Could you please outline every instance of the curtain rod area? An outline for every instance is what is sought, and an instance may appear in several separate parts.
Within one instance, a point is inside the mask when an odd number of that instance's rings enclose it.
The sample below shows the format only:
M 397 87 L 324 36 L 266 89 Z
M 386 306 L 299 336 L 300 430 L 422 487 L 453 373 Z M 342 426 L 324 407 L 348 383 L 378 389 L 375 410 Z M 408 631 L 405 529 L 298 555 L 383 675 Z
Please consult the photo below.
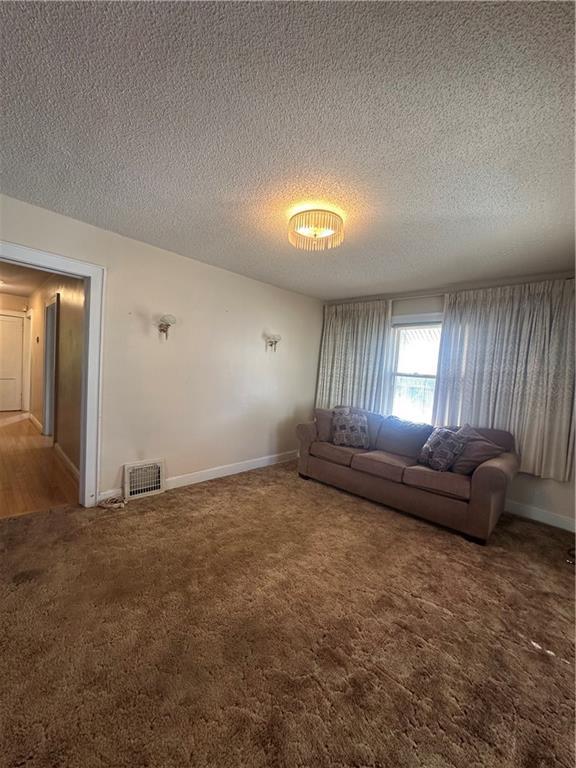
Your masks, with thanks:
M 576 277 L 574 273 L 566 271 L 558 273 L 547 273 L 530 276 L 524 279 L 518 277 L 498 280 L 464 284 L 458 284 L 433 290 L 433 291 L 425 289 L 421 292 L 409 293 L 387 293 L 337 299 L 325 300 L 324 305 L 342 304 L 386 299 L 387 300 L 406 300 L 430 298 L 435 298 L 454 291 L 480 289 L 485 288 L 545 281 L 550 280 L 572 280 Z

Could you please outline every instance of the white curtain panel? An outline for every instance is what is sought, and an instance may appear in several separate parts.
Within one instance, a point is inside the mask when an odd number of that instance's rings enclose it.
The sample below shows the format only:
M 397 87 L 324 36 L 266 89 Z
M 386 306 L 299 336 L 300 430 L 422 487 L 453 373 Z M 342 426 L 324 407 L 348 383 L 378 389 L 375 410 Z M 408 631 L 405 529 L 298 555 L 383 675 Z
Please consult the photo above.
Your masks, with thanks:
M 512 432 L 521 456 L 521 472 L 565 482 L 571 478 L 574 465 L 574 389 L 575 375 L 574 352 L 574 279 L 552 281 L 452 293 L 447 296 L 442 332 L 434 411 L 434 423 L 448 425 L 470 424 L 474 426 L 500 428 Z
M 316 403 L 317 407 L 332 408 L 339 405 L 352 406 L 379 412 L 381 408 L 385 373 L 385 356 L 390 337 L 390 330 L 388 314 L 389 303 L 385 299 L 372 301 L 325 305 Z

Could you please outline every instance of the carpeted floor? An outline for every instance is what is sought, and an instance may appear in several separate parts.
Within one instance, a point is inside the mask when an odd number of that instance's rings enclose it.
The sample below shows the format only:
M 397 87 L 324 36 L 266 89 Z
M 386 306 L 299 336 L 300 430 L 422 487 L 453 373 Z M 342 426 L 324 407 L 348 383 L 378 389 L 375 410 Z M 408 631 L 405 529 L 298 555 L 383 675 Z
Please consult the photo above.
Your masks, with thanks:
M 298 479 L 294 465 L 283 465 L 206 483 L 133 502 L 123 511 L 69 509 L 0 521 L 0 765 L 12 768 L 183 768 L 190 766 L 221 768 L 309 768 L 394 767 L 443 768 L 572 766 L 574 671 L 573 626 L 573 571 L 564 561 L 572 538 L 566 533 L 518 519 L 503 518 L 489 546 L 481 547 L 441 529 L 321 485 Z

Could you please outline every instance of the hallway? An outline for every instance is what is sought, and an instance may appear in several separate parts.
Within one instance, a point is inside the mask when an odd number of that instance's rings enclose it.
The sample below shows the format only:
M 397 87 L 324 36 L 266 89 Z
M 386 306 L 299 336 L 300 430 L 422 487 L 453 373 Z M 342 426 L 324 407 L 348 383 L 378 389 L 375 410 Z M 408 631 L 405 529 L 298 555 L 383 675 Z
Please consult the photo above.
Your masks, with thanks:
M 78 503 L 78 485 L 76 480 L 58 457 L 52 446 L 52 438 L 42 436 L 29 419 L 27 414 L 16 412 L 0 412 L 0 518 L 10 517 L 70 504 L 74 505 Z

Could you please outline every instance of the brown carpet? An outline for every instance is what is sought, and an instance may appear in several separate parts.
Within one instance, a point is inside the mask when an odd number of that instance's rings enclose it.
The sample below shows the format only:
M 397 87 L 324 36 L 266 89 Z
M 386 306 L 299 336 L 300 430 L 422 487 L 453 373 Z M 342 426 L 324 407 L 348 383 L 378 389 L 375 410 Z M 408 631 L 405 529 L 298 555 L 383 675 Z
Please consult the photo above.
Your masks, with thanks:
M 123 512 L 71 509 L 0 521 L 0 765 L 12 768 L 119 768 L 207 766 L 216 768 L 383 767 L 445 768 L 573 766 L 573 573 L 564 560 L 572 538 L 566 533 L 518 519 L 503 518 L 489 546 L 481 547 L 446 531 L 316 483 L 298 479 L 294 465 L 283 465 L 198 485 L 131 503 Z

